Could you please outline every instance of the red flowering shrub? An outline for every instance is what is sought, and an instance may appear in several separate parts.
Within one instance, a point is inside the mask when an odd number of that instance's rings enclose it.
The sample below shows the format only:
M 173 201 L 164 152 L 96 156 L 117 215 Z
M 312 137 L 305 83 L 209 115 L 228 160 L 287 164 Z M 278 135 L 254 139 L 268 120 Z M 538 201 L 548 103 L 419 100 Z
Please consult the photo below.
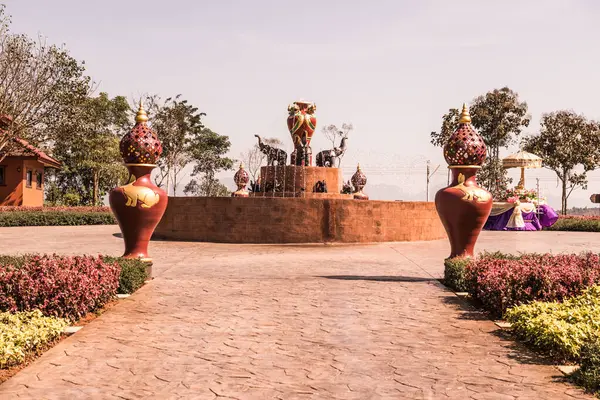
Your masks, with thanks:
M 525 304 L 535 300 L 542 301 L 561 301 L 567 298 L 578 295 L 589 286 L 600 283 L 600 256 L 592 253 L 579 255 L 526 254 L 512 259 L 506 259 L 489 256 L 485 256 L 468 264 L 465 269 L 465 278 L 468 289 L 472 297 L 480 301 L 483 307 L 497 317 L 501 317 L 509 307 Z
M 5 257 L 0 260 L 0 311 L 6 311 L 13 312 L 39 309 L 45 316 L 52 316 L 76 320 L 91 311 L 98 309 L 115 296 L 119 284 L 120 266 L 115 262 L 107 262 L 100 257 L 82 256 L 73 257 L 52 255 L 27 256 L 19 262 L 10 262 L 10 257 Z

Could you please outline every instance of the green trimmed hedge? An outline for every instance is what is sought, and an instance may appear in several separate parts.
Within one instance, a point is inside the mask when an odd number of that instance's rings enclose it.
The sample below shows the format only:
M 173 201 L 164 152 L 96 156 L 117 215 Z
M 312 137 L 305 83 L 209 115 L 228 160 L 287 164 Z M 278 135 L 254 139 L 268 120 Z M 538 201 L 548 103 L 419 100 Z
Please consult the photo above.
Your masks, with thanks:
M 116 221 L 112 213 L 108 212 L 81 212 L 59 211 L 12 211 L 8 212 L 0 212 L 0 227 L 37 226 L 67 226 L 90 225 L 115 225 Z
M 600 340 L 596 340 L 584 344 L 581 348 L 581 354 L 579 363 L 580 367 L 571 377 L 572 381 L 591 392 L 600 392 Z
M 447 258 L 444 263 L 445 268 L 444 271 L 444 284 L 453 290 L 457 292 L 467 292 L 469 288 L 466 281 L 465 276 L 465 269 L 471 260 L 467 258 Z
M 563 231 L 586 232 L 600 232 L 600 219 L 595 218 L 591 217 L 586 218 L 584 217 L 560 217 L 556 223 L 550 227 L 544 229 L 551 231 Z
M 119 286 L 117 290 L 117 294 L 130 294 L 136 291 L 149 279 L 148 270 L 149 263 L 136 259 L 127 259 L 119 257 L 112 257 L 104 256 L 103 259 L 108 262 L 116 262 L 121 268 L 119 279 Z
M 23 363 L 28 356 L 38 354 L 43 351 L 59 339 L 64 329 L 68 324 L 65 319 L 44 316 L 40 310 L 33 310 L 35 311 L 13 313 L 5 312 L 0 313 L 0 368 L 6 368 Z

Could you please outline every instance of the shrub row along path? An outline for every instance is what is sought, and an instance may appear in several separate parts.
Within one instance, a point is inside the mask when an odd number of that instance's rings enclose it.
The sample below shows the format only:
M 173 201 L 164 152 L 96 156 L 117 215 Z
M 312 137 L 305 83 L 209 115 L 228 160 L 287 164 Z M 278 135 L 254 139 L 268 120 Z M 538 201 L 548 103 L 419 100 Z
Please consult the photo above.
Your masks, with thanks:
M 150 250 L 155 257 L 155 280 L 43 355 L 37 361 L 0 386 L 0 398 L 55 399 L 311 399 L 559 399 L 592 398 L 562 381 L 560 372 L 504 336 L 492 322 L 470 308 L 435 280 L 443 273 L 442 261 L 449 251 L 446 240 L 432 242 L 361 245 L 238 245 L 191 243 L 153 242 Z M 53 252 L 69 254 L 119 254 L 122 249 L 116 226 L 93 227 L 0 228 L 2 252 Z M 597 234 L 536 232 L 532 233 L 484 233 L 478 249 L 512 251 L 600 251 Z

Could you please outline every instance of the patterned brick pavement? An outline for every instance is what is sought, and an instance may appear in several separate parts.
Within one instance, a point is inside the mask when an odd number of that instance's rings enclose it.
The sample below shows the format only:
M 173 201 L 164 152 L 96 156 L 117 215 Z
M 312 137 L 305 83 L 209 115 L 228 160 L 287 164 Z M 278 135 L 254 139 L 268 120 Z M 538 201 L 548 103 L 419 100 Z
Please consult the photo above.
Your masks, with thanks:
M 349 246 L 271 246 L 154 242 L 151 248 L 156 260 L 154 281 L 43 355 L 40 359 L 0 386 L 0 398 L 5 399 L 451 399 L 564 399 L 589 398 L 572 386 L 561 382 L 560 373 L 505 337 L 493 323 L 466 306 L 433 279 L 441 274 L 448 246 L 445 241 Z M 79 228 L 20 228 L 0 229 L 3 252 L 55 251 L 61 253 L 119 253 L 122 247 L 113 227 L 83 227 Z M 551 242 L 555 251 L 599 250 L 593 235 L 542 233 L 485 233 L 479 248 L 541 251 Z

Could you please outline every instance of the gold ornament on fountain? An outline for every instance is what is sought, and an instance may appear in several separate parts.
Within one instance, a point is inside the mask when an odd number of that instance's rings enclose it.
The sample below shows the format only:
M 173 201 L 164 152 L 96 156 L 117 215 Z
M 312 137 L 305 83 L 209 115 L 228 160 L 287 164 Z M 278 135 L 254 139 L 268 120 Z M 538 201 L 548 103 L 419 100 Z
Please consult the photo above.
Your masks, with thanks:
M 146 111 L 144 110 L 142 100 L 140 100 L 139 103 L 139 108 L 136 115 L 135 119 L 136 123 L 144 123 L 148 121 L 148 117 Z

